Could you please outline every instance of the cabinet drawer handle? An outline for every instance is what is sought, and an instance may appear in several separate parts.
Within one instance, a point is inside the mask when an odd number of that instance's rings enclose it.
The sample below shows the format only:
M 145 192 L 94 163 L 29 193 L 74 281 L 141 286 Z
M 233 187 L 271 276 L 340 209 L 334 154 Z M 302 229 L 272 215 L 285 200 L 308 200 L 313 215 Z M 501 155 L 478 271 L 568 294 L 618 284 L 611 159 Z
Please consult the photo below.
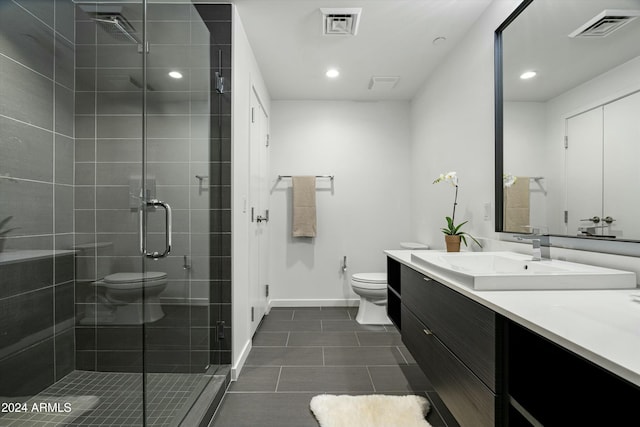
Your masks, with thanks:
M 423 279 L 427 282 L 429 282 L 433 280 L 434 279 L 432 279 L 428 277 L 424 277 Z
M 432 331 L 429 331 L 431 330 L 424 328 L 426 329 L 423 329 L 424 334 L 429 335 L 433 335 Z

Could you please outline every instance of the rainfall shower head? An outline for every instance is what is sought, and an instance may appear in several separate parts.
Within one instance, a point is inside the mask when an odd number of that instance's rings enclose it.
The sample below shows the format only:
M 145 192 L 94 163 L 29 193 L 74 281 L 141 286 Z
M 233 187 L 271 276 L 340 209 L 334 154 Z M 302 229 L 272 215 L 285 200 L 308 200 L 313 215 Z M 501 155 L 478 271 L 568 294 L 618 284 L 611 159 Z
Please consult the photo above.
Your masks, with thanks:
M 140 41 L 131 33 L 136 31 L 133 28 L 124 17 L 115 15 L 104 17 L 94 17 L 93 20 L 98 23 L 99 26 L 114 38 L 125 41 L 127 40 L 133 43 L 140 44 Z
M 134 35 L 136 30 L 122 14 L 122 7 L 109 5 L 81 5 L 80 8 L 92 18 L 104 31 L 117 40 L 131 42 L 137 44 L 141 43 Z

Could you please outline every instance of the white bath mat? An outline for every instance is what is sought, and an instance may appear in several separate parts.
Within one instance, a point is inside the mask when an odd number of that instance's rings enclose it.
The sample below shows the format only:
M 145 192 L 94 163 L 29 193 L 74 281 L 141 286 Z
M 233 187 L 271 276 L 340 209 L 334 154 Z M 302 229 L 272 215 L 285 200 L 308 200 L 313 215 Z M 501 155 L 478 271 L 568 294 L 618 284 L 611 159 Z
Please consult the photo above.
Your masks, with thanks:
M 378 395 L 352 396 L 348 395 L 333 395 L 323 394 L 312 398 L 309 406 L 322 427 L 431 427 L 425 418 L 430 408 L 428 400 L 424 397 L 412 395 L 400 396 Z

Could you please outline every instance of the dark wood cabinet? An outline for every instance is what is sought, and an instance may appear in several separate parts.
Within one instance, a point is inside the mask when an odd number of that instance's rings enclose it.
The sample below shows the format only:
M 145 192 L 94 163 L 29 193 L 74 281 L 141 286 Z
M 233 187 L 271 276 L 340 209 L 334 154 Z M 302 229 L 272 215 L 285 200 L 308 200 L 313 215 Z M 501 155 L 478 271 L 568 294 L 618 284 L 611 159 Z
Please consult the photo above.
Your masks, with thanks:
M 509 338 L 508 349 L 509 366 L 508 387 L 511 405 L 509 426 L 522 426 L 537 425 L 524 420 L 524 418 L 535 419 L 538 425 L 551 426 L 623 426 L 640 425 L 640 419 L 637 408 L 640 401 L 640 388 L 524 327 L 509 320 L 507 328 Z
M 401 291 L 401 332 L 403 341 L 430 380 L 446 405 L 462 426 L 489 426 L 502 425 L 502 411 L 506 406 L 503 401 L 503 390 L 499 366 L 503 359 L 498 356 L 502 343 L 501 332 L 503 319 L 494 312 L 431 278 L 402 264 L 400 272 Z
M 468 426 L 479 427 L 496 425 L 496 416 L 500 411 L 498 398 L 483 382 L 422 323 L 408 310 L 403 307 L 402 314 L 402 338 L 404 343 L 426 375 L 445 404 L 461 426 Z
M 391 258 L 387 258 L 387 314 L 389 318 L 400 331 L 401 329 L 401 264 L 397 261 Z
M 402 266 L 401 276 L 406 284 L 403 289 L 402 300 L 406 307 L 423 323 L 464 363 L 494 392 L 501 392 L 496 364 L 501 362 L 496 360 L 500 341 L 501 318 L 493 311 L 428 277 L 406 266 Z
M 638 418 L 637 405 L 640 400 L 640 388 L 523 326 L 501 315 L 430 277 L 392 258 L 388 258 L 389 286 L 389 315 L 401 331 L 402 340 L 460 425 L 474 427 L 506 426 L 510 427 L 588 425 L 637 425 L 632 421 Z

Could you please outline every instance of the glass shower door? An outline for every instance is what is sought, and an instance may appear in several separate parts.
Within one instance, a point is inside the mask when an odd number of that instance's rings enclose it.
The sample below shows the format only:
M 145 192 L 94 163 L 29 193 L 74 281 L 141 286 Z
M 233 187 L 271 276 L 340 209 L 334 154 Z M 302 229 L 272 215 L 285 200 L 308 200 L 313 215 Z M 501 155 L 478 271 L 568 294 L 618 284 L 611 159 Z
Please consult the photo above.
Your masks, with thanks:
M 219 265 L 213 261 L 218 240 L 212 228 L 212 206 L 217 200 L 219 164 L 211 161 L 217 145 L 212 142 L 219 134 L 218 120 L 213 111 L 217 96 L 215 73 L 219 55 L 211 49 L 212 32 L 206 22 L 206 9 L 221 5 L 198 5 L 148 1 L 146 18 L 147 40 L 145 110 L 145 157 L 146 215 L 143 245 L 145 256 L 145 308 L 148 318 L 144 327 L 144 355 L 146 418 L 148 425 L 178 425 L 213 375 L 217 364 L 211 357 L 218 342 L 215 325 L 216 314 L 212 314 L 211 295 L 217 288 L 212 285 L 212 276 Z
M 143 51 L 145 4 L 142 0 L 128 2 L 76 2 L 75 9 L 76 54 L 75 59 L 75 198 L 76 300 L 76 370 L 82 374 L 75 382 L 85 387 L 77 392 L 83 396 L 96 396 L 96 406 L 76 421 L 79 425 L 88 424 L 144 426 L 144 353 L 143 338 L 145 321 L 141 282 L 146 269 L 140 251 L 139 217 L 144 188 L 143 177 L 144 58 Z

